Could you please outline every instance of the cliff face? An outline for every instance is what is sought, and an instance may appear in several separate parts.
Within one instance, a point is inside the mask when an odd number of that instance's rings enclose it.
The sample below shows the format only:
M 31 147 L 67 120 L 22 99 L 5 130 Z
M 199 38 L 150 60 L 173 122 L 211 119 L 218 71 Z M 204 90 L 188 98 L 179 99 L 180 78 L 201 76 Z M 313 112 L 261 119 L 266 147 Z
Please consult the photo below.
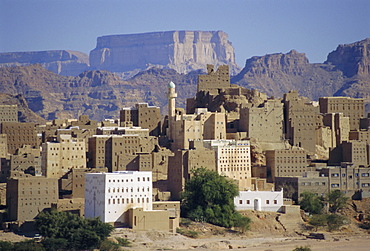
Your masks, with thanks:
M 97 45 L 95 49 L 90 52 L 90 62 L 92 69 L 102 69 L 114 72 L 124 72 L 144 70 L 151 66 L 163 67 L 173 69 L 180 73 L 187 73 L 191 71 L 201 69 L 206 70 L 206 64 L 212 64 L 216 65 L 229 64 L 233 72 L 237 72 L 240 70 L 235 61 L 234 49 L 228 39 L 228 35 L 221 31 L 170 31 L 166 32 L 158 32 L 137 34 L 105 36 L 97 38 Z
M 329 54 L 325 63 L 334 65 L 338 69 L 342 71 L 347 77 L 352 77 L 356 75 L 370 75 L 370 38 L 351 44 L 339 45 L 336 50 L 330 53 Z
M 88 55 L 84 53 L 75 51 L 59 50 L 53 51 L 46 51 L 24 52 L 16 52 L 0 53 L 0 67 L 19 66 L 24 66 L 37 63 L 40 64 L 45 68 L 55 73 L 60 74 L 66 76 L 76 76 L 89 68 L 89 62 Z
M 260 57 L 254 57 L 246 61 L 246 65 L 240 73 L 231 79 L 231 82 L 250 89 L 256 89 L 271 96 L 281 97 L 290 90 L 297 90 L 299 94 L 307 97 L 313 100 L 318 100 L 319 97 L 328 96 L 338 96 L 343 95 L 358 98 L 365 98 L 366 102 L 370 104 L 370 66 L 370 39 L 366 39 L 356 43 L 345 45 L 341 45 L 334 51 L 328 55 L 328 60 L 322 64 L 310 64 L 304 53 L 299 53 L 294 50 L 286 54 L 279 53 Z

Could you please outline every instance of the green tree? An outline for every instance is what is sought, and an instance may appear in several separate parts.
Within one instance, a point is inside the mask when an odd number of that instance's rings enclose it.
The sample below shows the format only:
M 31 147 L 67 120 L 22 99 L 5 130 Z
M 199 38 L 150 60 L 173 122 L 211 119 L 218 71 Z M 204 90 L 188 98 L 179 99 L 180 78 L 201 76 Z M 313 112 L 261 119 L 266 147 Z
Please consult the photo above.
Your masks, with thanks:
M 315 214 L 317 215 L 312 215 L 309 220 L 309 224 L 315 227 L 315 231 L 317 231 L 318 227 L 323 227 L 327 225 L 327 215 L 325 214 Z
M 185 185 L 184 191 L 182 194 L 182 206 L 181 210 L 184 216 L 196 221 L 205 221 L 217 225 L 225 227 L 233 227 L 241 218 L 235 210 L 234 199 L 239 193 L 237 185 L 232 180 L 220 175 L 216 172 L 208 170 L 204 168 L 199 168 L 192 171 L 193 176 Z
M 77 215 L 65 212 L 59 212 L 54 210 L 50 212 L 43 212 L 38 215 L 35 220 L 36 226 L 41 235 L 46 239 L 42 240 L 44 244 L 50 246 L 50 250 L 54 249 L 59 241 L 60 245 L 64 247 L 64 245 L 71 249 L 86 249 L 97 248 L 110 234 L 113 231 L 114 227 L 106 223 L 101 222 L 99 218 L 91 219 L 85 219 Z
M 344 216 L 335 214 L 328 214 L 327 217 L 327 222 L 328 230 L 331 231 L 337 230 L 343 225 L 346 218 Z
M 323 209 L 323 203 L 322 199 L 318 196 L 310 192 L 306 191 L 300 194 L 300 198 L 301 198 L 299 203 L 301 208 L 302 209 L 307 212 L 311 214 L 321 214 Z
M 344 193 L 339 190 L 333 190 L 335 191 L 331 191 L 327 196 L 326 199 L 329 204 L 329 211 L 333 213 L 336 213 L 337 211 L 346 207 L 348 199 L 350 198 L 346 197 L 345 197 Z

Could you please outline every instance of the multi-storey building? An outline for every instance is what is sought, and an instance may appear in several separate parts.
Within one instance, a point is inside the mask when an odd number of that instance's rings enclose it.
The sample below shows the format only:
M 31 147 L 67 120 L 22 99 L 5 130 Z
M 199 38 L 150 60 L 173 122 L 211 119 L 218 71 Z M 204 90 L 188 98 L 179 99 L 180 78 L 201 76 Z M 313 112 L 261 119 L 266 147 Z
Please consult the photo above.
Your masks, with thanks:
M 64 198 L 74 198 L 72 199 L 80 198 L 84 198 L 85 188 L 85 173 L 91 173 L 108 172 L 107 168 L 74 168 L 69 171 L 60 179 L 59 180 L 59 194 Z
M 89 167 L 107 167 L 110 172 L 124 170 L 138 170 L 137 153 L 150 153 L 155 150 L 157 143 L 157 138 L 152 136 L 148 137 L 140 137 L 135 134 L 128 134 L 126 135 L 95 135 L 89 138 Z
M 314 154 L 316 149 L 316 133 L 315 135 L 316 128 L 320 128 L 320 121 L 317 117 L 319 109 L 314 104 L 303 99 L 299 97 L 297 91 L 289 91 L 289 93 L 284 94 L 284 111 L 285 129 L 285 133 L 286 139 L 289 139 L 290 144 L 293 146 L 297 146 L 306 149 L 309 153 Z
M 108 127 L 104 126 L 106 127 L 98 127 L 96 131 L 96 135 L 129 135 L 134 134 L 139 136 L 140 137 L 149 137 L 149 129 L 145 128 L 137 127 L 117 127 L 119 126 L 111 127 L 113 126 Z
M 183 149 L 189 149 L 189 141 L 196 141 L 216 139 L 226 139 L 226 118 L 224 113 L 220 113 L 208 112 L 206 108 L 197 108 L 195 114 L 176 114 L 174 120 L 168 123 L 172 123 L 173 133 L 173 143 L 171 146 L 172 150 Z
M 202 91 L 207 92 L 212 95 L 218 95 L 222 88 L 223 89 L 230 87 L 230 79 L 229 66 L 227 65 L 220 65 L 216 71 L 214 71 L 214 65 L 209 65 L 208 63 L 207 68 L 207 75 L 199 75 L 198 78 L 198 92 Z
M 360 127 L 360 119 L 364 117 L 364 98 L 338 97 L 323 97 L 319 99 L 320 109 L 320 113 L 326 114 L 329 113 L 343 113 L 345 117 L 350 117 L 350 130 L 358 130 Z
M 239 131 L 243 132 L 247 132 L 247 138 L 253 138 L 260 142 L 260 141 L 269 142 L 280 142 L 283 138 L 283 123 L 284 119 L 283 112 L 283 103 L 279 100 L 267 100 L 261 105 L 257 107 L 245 107 L 240 110 Z
M 276 177 L 297 176 L 301 176 L 303 172 L 308 171 L 307 156 L 307 152 L 303 149 L 299 148 L 291 148 L 293 149 L 271 150 L 267 150 L 265 156 L 266 154 L 266 160 L 267 172 L 271 174 L 272 181 L 274 181 Z
M 50 208 L 52 203 L 56 203 L 58 199 L 58 180 L 55 178 L 49 178 L 33 176 L 20 178 L 18 177 L 8 179 L 7 183 L 6 196 L 8 211 L 8 219 L 11 221 L 33 221 L 38 214 L 46 208 Z
M 10 156 L 10 171 L 15 171 L 33 175 L 34 176 L 41 176 L 41 162 L 40 153 L 39 149 L 34 149 L 27 145 L 24 145 L 24 146 L 18 149 L 16 154 Z
M 24 145 L 29 145 L 36 148 L 39 147 L 39 142 L 36 131 L 34 123 L 30 123 L 8 122 L 2 122 L 0 129 L 0 134 L 7 134 L 7 142 L 8 152 L 11 154 L 15 154 L 17 149 Z
M 328 161 L 330 165 L 340 165 L 341 162 L 347 162 L 352 163 L 357 166 L 363 166 L 365 167 L 369 165 L 369 144 L 365 141 L 352 140 L 348 141 L 344 141 L 339 145 L 335 148 L 330 151 L 329 161 Z
M 354 140 L 366 142 L 368 144 L 370 144 L 370 130 L 358 130 L 356 131 L 350 131 L 349 134 L 349 140 Z
M 85 184 L 85 217 L 88 218 L 100 217 L 103 222 L 129 224 L 128 213 L 129 208 L 141 207 L 144 210 L 152 210 L 152 176 L 150 172 L 119 171 L 121 172 L 105 173 L 89 173 L 85 174 L 86 179 Z
M 17 105 L 5 105 L 1 104 L 0 107 L 0 123 L 3 122 L 18 122 L 18 109 Z
M 198 143 L 196 149 L 194 146 L 192 141 L 191 146 L 189 150 L 178 150 L 174 152 L 174 156 L 169 156 L 168 173 L 168 189 L 171 193 L 171 198 L 176 200 L 180 200 L 180 194 L 183 190 L 186 182 L 190 179 L 191 175 L 191 170 L 203 167 L 204 168 L 214 171 L 216 171 L 216 163 L 215 154 L 214 150 L 209 149 L 202 146 Z
M 42 165 L 41 163 L 42 174 L 47 177 L 60 178 L 70 170 L 73 168 L 86 168 L 86 153 L 85 140 L 83 139 L 72 138 L 70 135 L 60 135 L 57 142 L 48 142 L 42 144 Z
M 6 134 L 0 134 L 0 158 L 6 158 L 8 155 L 8 151 L 7 136 Z
M 146 103 L 138 103 L 132 108 L 123 108 L 120 112 L 120 118 L 121 126 L 125 126 L 127 122 L 132 122 L 132 125 L 135 126 L 149 129 L 150 136 L 159 136 L 161 132 L 161 121 L 160 108 L 155 106 L 150 106 Z
M 216 169 L 219 174 L 224 175 L 234 180 L 238 183 L 239 190 L 246 190 L 251 189 L 251 163 L 250 144 L 249 140 L 204 140 L 204 146 L 215 151 L 216 165 L 217 169 Z
M 345 117 L 343 113 L 328 113 L 323 115 L 323 125 L 329 127 L 331 132 L 330 145 L 330 147 L 335 147 L 343 142 L 348 140 L 350 131 L 350 124 L 349 117 Z
M 330 189 L 329 178 L 326 176 L 321 174 L 317 171 L 309 171 L 303 172 L 300 176 L 290 177 L 276 177 L 274 182 L 276 191 L 277 190 L 283 189 L 284 193 L 284 198 L 290 198 L 297 202 L 298 202 L 299 196 L 304 192 L 310 192 L 317 195 L 322 196 L 329 193 Z
M 329 183 L 329 191 L 336 190 L 340 190 L 344 192 L 349 196 L 353 196 L 356 192 L 356 191 L 360 191 L 368 196 L 370 195 L 370 167 L 361 167 L 354 165 L 351 163 L 347 163 L 343 162 L 341 166 L 329 166 L 320 170 L 320 176 L 328 177 Z

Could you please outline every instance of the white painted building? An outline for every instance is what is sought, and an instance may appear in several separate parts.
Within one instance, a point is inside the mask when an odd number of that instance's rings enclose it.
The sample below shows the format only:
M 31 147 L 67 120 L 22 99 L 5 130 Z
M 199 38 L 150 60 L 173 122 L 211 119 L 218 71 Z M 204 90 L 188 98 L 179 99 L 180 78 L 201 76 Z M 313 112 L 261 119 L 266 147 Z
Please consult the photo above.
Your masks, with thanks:
M 236 207 L 236 210 L 246 210 L 267 211 L 271 211 L 275 212 L 280 211 L 283 204 L 283 190 L 279 191 L 253 191 L 250 190 L 246 191 L 240 191 L 238 196 L 234 198 L 234 203 Z
M 128 209 L 138 207 L 143 208 L 143 210 L 152 210 L 152 171 L 118 171 L 111 173 L 89 173 L 85 174 L 85 218 L 90 218 L 99 217 L 103 222 L 116 223 L 127 223 L 128 219 L 126 216 Z
M 237 181 L 239 185 L 239 190 L 246 190 L 251 189 L 251 163 L 250 144 L 250 140 L 203 140 L 204 147 L 214 150 L 216 155 L 216 160 L 217 172 L 222 175 L 226 176 Z

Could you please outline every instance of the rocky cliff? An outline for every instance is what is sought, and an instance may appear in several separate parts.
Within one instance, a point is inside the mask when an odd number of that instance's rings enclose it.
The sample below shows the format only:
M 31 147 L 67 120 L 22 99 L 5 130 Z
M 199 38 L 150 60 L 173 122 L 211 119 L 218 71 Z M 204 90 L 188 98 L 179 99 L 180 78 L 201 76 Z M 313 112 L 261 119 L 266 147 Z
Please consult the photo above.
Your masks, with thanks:
M 97 45 L 95 49 L 90 52 L 90 64 L 93 69 L 99 69 L 108 70 L 112 72 L 125 72 L 145 70 L 152 66 L 168 68 L 173 69 L 180 73 L 187 73 L 191 71 L 201 69 L 206 70 L 206 64 L 222 65 L 226 64 L 230 65 L 233 74 L 240 70 L 235 61 L 234 49 L 228 39 L 228 35 L 222 31 L 167 31 L 165 32 L 158 32 L 138 34 L 104 36 L 97 39 Z
M 22 95 L 13 95 L 2 93 L 0 93 L 0 104 L 11 105 L 17 105 L 18 111 L 18 121 L 21 122 L 32 122 L 40 124 L 43 124 L 47 121 L 35 113 L 30 109 L 29 108 L 27 102 Z
M 331 64 L 335 66 L 335 68 L 343 72 L 345 76 L 350 77 L 357 75 L 365 76 L 370 74 L 370 38 L 357 42 L 351 44 L 339 45 L 336 50 L 330 53 L 327 58 L 326 64 Z
M 370 39 L 366 39 L 355 43 L 343 45 L 339 45 L 337 49 L 329 54 L 327 61 L 321 64 L 310 64 L 304 53 L 299 53 L 293 50 L 285 54 L 281 53 L 249 58 L 245 66 L 240 73 L 231 79 L 231 82 L 250 89 L 256 89 L 271 96 L 282 97 L 282 95 L 290 90 L 297 90 L 302 95 L 314 100 L 324 96 L 338 96 L 343 95 L 358 98 L 365 98 L 366 102 L 370 103 L 370 49 Z
M 0 53 L 0 67 L 19 66 L 24 66 L 37 63 L 42 65 L 45 68 L 55 73 L 60 74 L 66 76 L 76 76 L 89 68 L 89 59 L 87 54 L 80 52 L 75 51 L 59 50 L 53 51 L 45 51 L 23 52 L 16 52 Z

